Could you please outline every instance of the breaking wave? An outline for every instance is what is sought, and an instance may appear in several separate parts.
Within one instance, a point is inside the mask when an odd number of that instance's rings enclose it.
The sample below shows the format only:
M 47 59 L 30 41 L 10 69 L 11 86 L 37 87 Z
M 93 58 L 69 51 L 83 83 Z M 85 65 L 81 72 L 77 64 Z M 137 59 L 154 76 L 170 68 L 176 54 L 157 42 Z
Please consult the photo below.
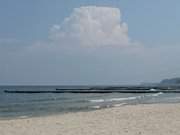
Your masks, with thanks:
M 89 102 L 96 103 L 109 102 L 124 101 L 133 100 L 149 97 L 155 97 L 159 96 L 163 94 L 164 93 L 160 92 L 158 93 L 145 95 L 139 96 L 125 97 L 121 98 L 117 98 L 103 99 L 95 99 L 89 100 Z

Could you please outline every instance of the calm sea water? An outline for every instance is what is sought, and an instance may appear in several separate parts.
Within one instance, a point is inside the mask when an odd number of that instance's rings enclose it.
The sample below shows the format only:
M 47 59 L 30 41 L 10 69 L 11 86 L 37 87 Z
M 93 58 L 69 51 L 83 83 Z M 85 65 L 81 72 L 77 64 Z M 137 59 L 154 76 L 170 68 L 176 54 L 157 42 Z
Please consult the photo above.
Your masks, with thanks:
M 0 119 L 6 118 L 23 117 L 39 116 L 46 115 L 50 115 L 52 114 L 63 113 L 81 111 L 87 111 L 92 110 L 109 107 L 122 105 L 127 104 L 137 104 L 160 103 L 175 103 L 180 102 L 180 94 L 175 93 L 177 94 L 169 93 L 168 94 L 162 93 L 157 93 L 153 94 L 149 93 L 145 94 L 127 94 L 117 93 L 95 94 L 84 94 L 62 93 L 44 93 L 28 94 L 8 93 L 4 93 L 4 90 L 54 90 L 57 88 L 67 88 L 67 86 L 0 86 Z

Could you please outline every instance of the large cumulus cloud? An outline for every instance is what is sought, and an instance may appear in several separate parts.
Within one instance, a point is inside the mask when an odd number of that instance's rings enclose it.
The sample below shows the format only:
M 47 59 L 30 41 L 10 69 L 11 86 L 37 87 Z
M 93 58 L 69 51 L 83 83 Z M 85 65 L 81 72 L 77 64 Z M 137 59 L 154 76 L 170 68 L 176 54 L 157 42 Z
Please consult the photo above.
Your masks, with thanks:
M 75 8 L 69 17 L 65 18 L 63 22 L 61 24 L 57 24 L 53 26 L 50 30 L 50 36 L 49 36 L 52 41 L 62 45 L 71 45 L 73 46 L 78 45 L 88 47 L 114 46 L 125 47 L 131 45 L 130 40 L 128 36 L 128 28 L 126 23 L 121 20 L 121 13 L 119 9 L 118 8 L 106 7 L 89 6 L 85 7 Z

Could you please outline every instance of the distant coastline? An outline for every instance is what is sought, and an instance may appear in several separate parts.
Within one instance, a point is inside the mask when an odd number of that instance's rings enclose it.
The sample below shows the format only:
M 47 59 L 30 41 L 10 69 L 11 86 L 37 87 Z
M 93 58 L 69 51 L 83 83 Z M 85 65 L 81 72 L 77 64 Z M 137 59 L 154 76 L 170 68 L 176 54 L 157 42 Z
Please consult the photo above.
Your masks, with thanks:
M 159 82 L 155 83 L 151 83 L 150 81 L 150 83 L 146 82 L 141 83 L 140 85 L 147 86 L 180 86 L 180 77 L 175 77 L 177 78 L 172 78 L 164 79 Z

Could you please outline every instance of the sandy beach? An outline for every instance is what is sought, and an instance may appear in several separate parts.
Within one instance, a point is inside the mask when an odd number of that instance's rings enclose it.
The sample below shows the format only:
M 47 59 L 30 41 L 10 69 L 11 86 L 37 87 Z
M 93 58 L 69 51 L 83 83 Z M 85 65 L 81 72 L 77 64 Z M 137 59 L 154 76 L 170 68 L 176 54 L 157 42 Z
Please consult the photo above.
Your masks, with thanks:
M 22 119 L 4 120 L 0 120 L 0 135 L 121 135 L 180 135 L 180 104 L 152 104 L 150 105 L 131 105 L 106 109 L 96 110 L 98 111 L 84 112 L 72 113 L 57 115 L 42 117 L 38 117 Z

